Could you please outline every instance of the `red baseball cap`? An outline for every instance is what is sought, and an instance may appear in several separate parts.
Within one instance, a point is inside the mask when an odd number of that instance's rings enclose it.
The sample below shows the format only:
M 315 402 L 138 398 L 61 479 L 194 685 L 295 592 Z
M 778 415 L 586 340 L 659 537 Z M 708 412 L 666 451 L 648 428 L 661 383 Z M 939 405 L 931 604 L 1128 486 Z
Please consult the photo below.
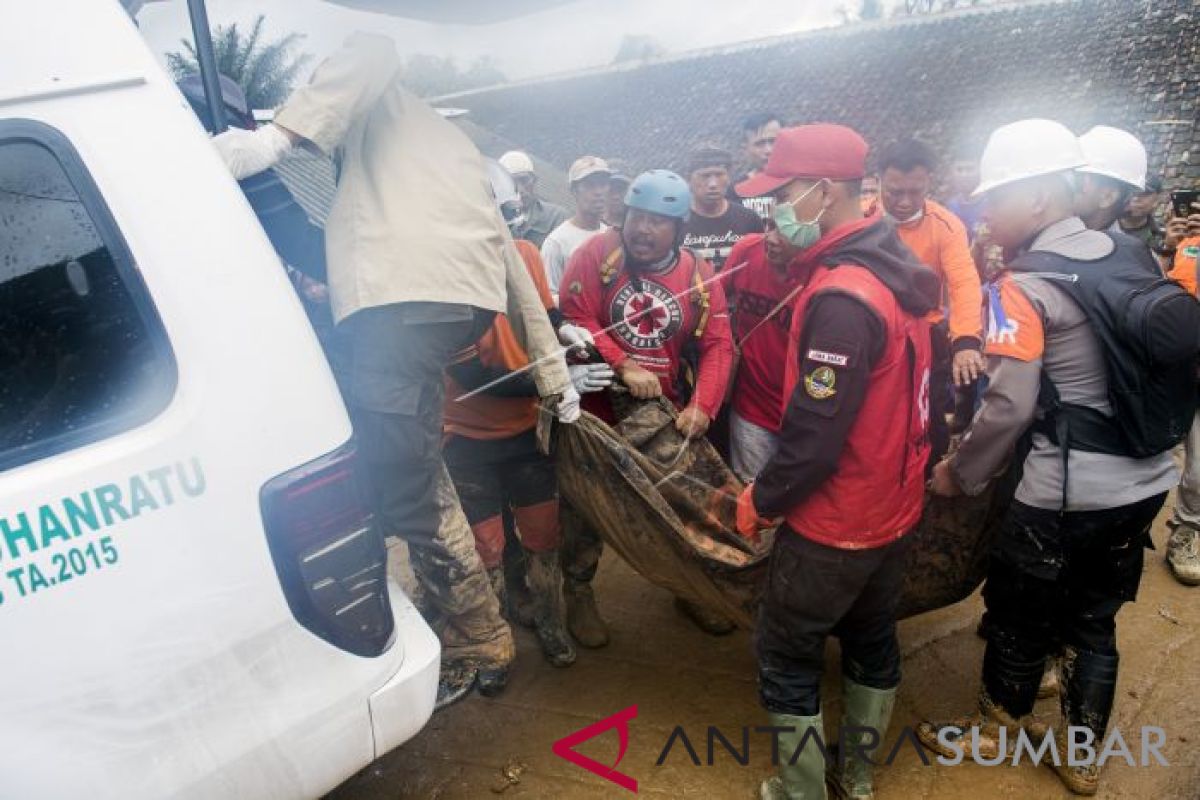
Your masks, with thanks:
M 779 133 L 767 164 L 763 171 L 736 186 L 737 193 L 743 197 L 754 197 L 769 194 L 795 179 L 801 178 L 843 181 L 862 179 L 866 173 L 866 159 L 869 148 L 865 140 L 851 128 L 837 124 L 817 123 L 784 129 Z

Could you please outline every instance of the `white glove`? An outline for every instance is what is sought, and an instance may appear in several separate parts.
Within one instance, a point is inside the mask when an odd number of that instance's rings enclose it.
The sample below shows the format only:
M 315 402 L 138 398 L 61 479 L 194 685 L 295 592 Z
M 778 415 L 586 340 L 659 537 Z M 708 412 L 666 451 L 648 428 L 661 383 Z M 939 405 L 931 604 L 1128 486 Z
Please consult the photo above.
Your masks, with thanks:
M 285 133 L 274 125 L 266 125 L 253 131 L 236 128 L 231 128 L 214 137 L 212 142 L 236 180 L 240 180 L 262 172 L 276 164 L 293 146 Z
M 597 392 L 609 387 L 615 379 L 615 373 L 607 363 L 590 363 L 588 364 L 569 365 L 568 369 L 572 383 L 577 392 L 584 394 Z
M 562 323 L 557 332 L 560 343 L 574 353 L 582 353 L 586 346 L 595 344 L 594 338 L 591 332 L 585 328 L 571 323 Z
M 573 386 L 569 386 L 563 391 L 561 399 L 556 409 L 557 416 L 559 421 L 565 424 L 569 424 L 573 423 L 579 419 L 581 414 L 580 405 L 580 394 Z

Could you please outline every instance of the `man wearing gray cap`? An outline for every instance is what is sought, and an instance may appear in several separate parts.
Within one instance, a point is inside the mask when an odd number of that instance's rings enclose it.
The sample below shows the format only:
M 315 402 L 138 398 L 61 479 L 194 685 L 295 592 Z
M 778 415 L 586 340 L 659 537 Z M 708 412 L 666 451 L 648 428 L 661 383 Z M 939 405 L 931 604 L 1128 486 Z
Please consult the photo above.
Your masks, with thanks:
M 520 196 L 524 220 L 513 232 L 514 238 L 529 241 L 540 249 L 549 234 L 568 219 L 569 215 L 566 209 L 561 206 L 541 199 L 537 193 L 537 177 L 532 159 L 525 152 L 514 150 L 505 153 L 497 160 L 512 175 Z
M 568 174 L 571 191 L 576 201 L 576 214 L 552 232 L 542 245 L 541 252 L 551 290 L 557 299 L 559 291 L 559 285 L 570 257 L 579 246 L 596 234 L 606 229 L 603 221 L 607 207 L 610 179 L 612 172 L 607 162 L 597 156 L 583 156 L 573 163 Z

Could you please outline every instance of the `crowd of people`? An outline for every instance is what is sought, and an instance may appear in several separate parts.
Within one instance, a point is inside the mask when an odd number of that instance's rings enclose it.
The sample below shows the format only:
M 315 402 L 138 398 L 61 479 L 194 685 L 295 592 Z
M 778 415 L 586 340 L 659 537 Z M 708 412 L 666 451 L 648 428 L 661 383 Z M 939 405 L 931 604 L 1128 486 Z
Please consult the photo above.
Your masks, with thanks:
M 572 665 L 578 646 L 603 647 L 609 635 L 592 587 L 603 542 L 557 494 L 554 455 L 540 449 L 536 433 L 542 413 L 572 425 L 584 410 L 612 422 L 611 388 L 673 404 L 682 436 L 710 439 L 746 486 L 737 503 L 737 531 L 750 539 L 778 525 L 756 638 L 760 696 L 789 758 L 763 787 L 763 797 L 824 798 L 827 778 L 844 797 L 873 797 L 871 755 L 890 719 L 901 672 L 895 618 L 908 542 L 927 495 L 979 495 L 1004 474 L 1018 487 L 995 545 L 984 593 L 986 647 L 978 706 L 962 719 L 921 723 L 919 740 L 939 753 L 961 746 L 991 758 L 1016 739 L 1055 659 L 1064 722 L 1049 732 L 1060 742 L 1073 725 L 1104 741 L 1118 674 L 1115 613 L 1136 596 L 1151 524 L 1173 486 L 1181 485 L 1166 560 L 1182 584 L 1200 584 L 1200 426 L 1193 426 L 1200 313 L 1196 299 L 1200 212 L 1157 223 L 1164 187 L 1147 173 L 1146 149 L 1131 133 L 1102 125 L 1078 136 L 1057 122 L 1030 118 L 996 129 L 980 153 L 956 152 L 946 163 L 919 139 L 901 138 L 877 150 L 848 126 L 788 123 L 772 113 L 754 115 L 741 126 L 740 153 L 706 142 L 681 155 L 682 174 L 657 167 L 635 174 L 617 159 L 582 154 L 568 169 L 573 212 L 541 199 L 533 158 L 515 150 L 488 164 L 460 131 L 397 82 L 398 57 L 387 39 L 358 34 L 286 101 L 269 126 L 228 130 L 214 142 L 237 179 L 252 180 L 294 147 L 314 148 L 339 159 L 339 191 L 324 234 L 331 317 L 346 350 L 338 367 L 381 530 L 407 542 L 423 612 L 443 641 L 444 665 L 438 703 L 503 690 L 515 654 L 510 622 L 532 627 L 551 665 Z M 819 749 L 801 747 L 812 729 L 822 734 L 823 647 L 830 635 L 841 639 L 845 725 L 864 732 L 856 750 L 828 775 Z M 711 635 L 734 629 L 719 611 L 680 598 L 680 610 Z M 1062 764 L 1055 769 L 1072 792 L 1095 793 L 1099 768 Z M 1171 452 L 1191 431 L 1182 484 Z

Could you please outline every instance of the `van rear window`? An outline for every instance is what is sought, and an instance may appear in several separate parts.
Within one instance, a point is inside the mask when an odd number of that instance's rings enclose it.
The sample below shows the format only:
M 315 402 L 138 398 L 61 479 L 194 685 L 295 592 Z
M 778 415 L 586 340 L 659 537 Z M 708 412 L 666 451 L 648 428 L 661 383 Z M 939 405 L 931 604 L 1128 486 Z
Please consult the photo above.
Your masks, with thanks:
M 38 122 L 0 122 L 0 470 L 84 445 L 134 427 L 162 411 L 173 393 L 176 377 L 174 361 L 161 326 L 130 255 L 96 189 L 64 137 Z

